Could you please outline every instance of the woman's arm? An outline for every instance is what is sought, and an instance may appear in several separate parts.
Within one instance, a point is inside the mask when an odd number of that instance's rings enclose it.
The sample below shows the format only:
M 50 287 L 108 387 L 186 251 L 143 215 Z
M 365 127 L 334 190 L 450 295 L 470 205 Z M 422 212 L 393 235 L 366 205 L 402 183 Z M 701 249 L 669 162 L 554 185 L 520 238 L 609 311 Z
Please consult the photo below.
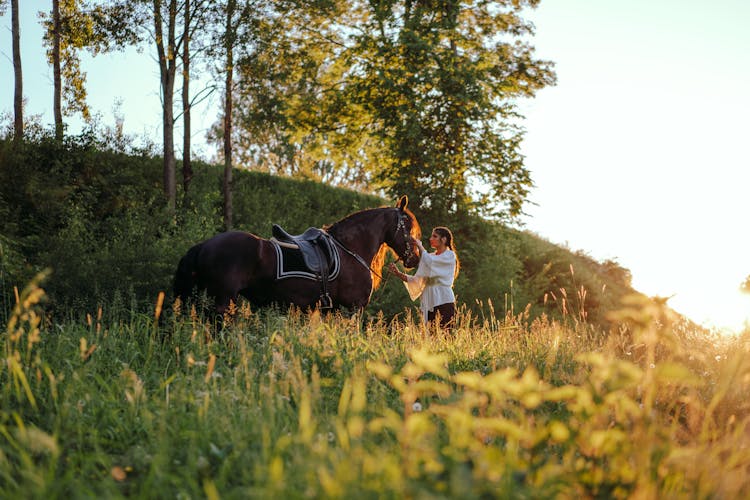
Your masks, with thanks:
M 413 277 L 399 270 L 395 263 L 391 263 L 389 267 L 389 271 L 400 279 L 404 282 L 408 282 L 410 278 L 414 278 Z M 420 250 L 420 259 L 422 259 L 429 262 L 429 259 L 433 256 L 428 252 L 426 250 L 422 243 L 419 239 L 411 237 L 411 238 L 416 244 Z
M 405 273 L 400 271 L 395 264 L 396 263 L 391 263 L 389 267 L 389 271 L 400 279 L 405 282 L 408 281 L 408 275 Z

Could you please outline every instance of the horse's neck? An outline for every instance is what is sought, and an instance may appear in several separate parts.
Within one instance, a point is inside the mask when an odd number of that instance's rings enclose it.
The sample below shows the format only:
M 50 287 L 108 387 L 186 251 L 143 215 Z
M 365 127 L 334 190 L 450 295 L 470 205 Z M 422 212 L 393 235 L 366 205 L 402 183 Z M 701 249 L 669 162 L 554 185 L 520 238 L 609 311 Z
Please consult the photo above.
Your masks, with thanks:
M 352 216 L 336 224 L 334 236 L 338 240 L 350 250 L 356 253 L 368 262 L 368 265 L 377 253 L 384 242 L 385 229 L 384 224 L 384 211 L 376 214 L 371 215 L 363 213 Z M 368 220 L 368 215 L 371 220 Z

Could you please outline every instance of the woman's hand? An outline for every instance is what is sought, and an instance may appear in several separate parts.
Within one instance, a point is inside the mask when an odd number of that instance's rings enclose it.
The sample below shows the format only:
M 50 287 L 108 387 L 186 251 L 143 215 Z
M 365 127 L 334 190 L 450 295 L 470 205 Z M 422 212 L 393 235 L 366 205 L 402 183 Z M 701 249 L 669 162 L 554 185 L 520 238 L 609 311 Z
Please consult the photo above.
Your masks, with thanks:
M 390 263 L 389 267 L 389 271 L 403 281 L 407 281 L 407 275 L 399 270 L 395 263 Z

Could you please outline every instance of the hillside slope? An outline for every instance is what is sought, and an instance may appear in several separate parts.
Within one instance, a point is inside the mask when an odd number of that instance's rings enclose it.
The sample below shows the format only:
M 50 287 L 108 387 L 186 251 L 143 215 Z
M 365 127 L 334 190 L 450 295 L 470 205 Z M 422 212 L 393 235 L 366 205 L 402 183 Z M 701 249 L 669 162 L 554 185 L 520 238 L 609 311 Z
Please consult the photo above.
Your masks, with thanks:
M 13 289 L 44 268 L 54 270 L 47 284 L 52 306 L 69 314 L 91 312 L 104 302 L 143 308 L 150 307 L 160 290 L 171 290 L 171 280 L 178 260 L 191 245 L 221 231 L 221 166 L 198 163 L 189 195 L 183 196 L 176 216 L 166 211 L 161 198 L 161 160 L 147 154 L 122 154 L 90 137 L 82 136 L 60 144 L 45 137 L 14 152 L 9 142 L 0 142 L 0 288 L 5 312 L 12 302 Z M 574 253 L 530 233 L 476 218 L 436 221 L 431 213 L 417 213 L 425 235 L 434 224 L 449 225 L 454 231 L 463 268 L 455 286 L 459 302 L 477 316 L 523 314 L 531 319 L 541 315 L 587 322 L 600 329 L 608 329 L 607 311 L 617 307 L 623 296 L 634 292 L 630 284 L 630 273 L 613 262 L 600 263 L 580 252 Z M 387 205 L 395 201 L 324 185 L 313 181 L 284 178 L 238 169 L 234 182 L 235 227 L 267 238 L 275 222 L 294 232 L 331 223 L 358 209 Z M 399 281 L 390 278 L 374 294 L 368 313 L 390 317 L 414 309 Z

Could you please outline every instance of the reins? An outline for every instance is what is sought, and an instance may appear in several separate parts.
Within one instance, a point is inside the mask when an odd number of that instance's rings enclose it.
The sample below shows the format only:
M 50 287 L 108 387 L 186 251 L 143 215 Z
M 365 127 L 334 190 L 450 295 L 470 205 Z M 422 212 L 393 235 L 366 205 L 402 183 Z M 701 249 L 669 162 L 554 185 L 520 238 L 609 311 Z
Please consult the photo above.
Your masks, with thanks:
M 365 261 L 361 256 L 350 250 L 333 236 L 329 232 L 329 235 L 334 242 L 335 243 L 348 254 L 355 258 L 355 260 L 359 263 L 364 267 L 377 276 L 383 281 L 383 277 L 378 273 L 369 265 Z
M 355 260 L 372 273 L 382 280 L 379 286 L 380 290 L 384 290 L 389 277 L 390 277 L 390 273 L 386 273 L 385 278 L 380 274 L 374 270 L 371 266 L 366 263 L 363 258 L 354 252 L 350 250 L 329 233 L 329 235 L 334 242 L 342 249 L 347 253 L 352 256 Z M 397 255 L 396 263 L 402 258 Z M 371 299 L 372 297 L 372 293 L 375 291 L 371 291 Z

